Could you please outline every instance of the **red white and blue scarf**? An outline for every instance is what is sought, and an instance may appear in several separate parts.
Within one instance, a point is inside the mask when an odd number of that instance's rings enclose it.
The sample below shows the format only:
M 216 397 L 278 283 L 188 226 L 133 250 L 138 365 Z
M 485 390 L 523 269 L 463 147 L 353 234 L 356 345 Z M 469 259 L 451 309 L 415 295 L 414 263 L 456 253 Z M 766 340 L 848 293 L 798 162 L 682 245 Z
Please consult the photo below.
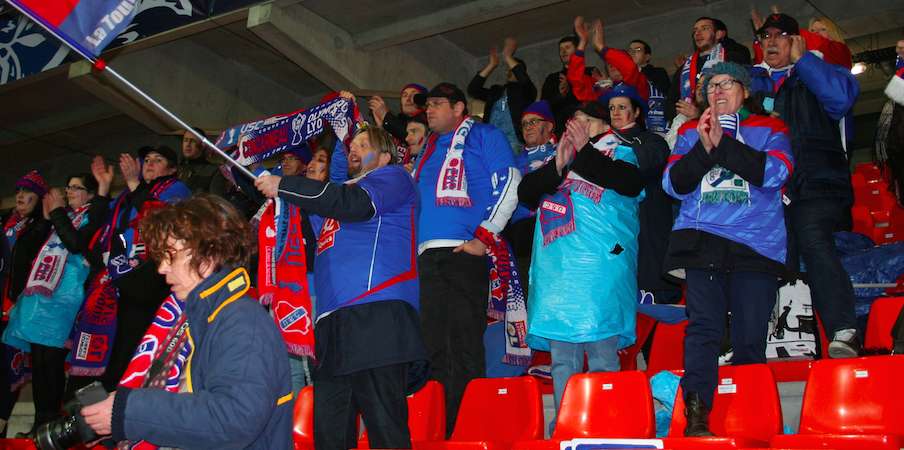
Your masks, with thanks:
M 479 239 L 483 242 L 489 242 L 488 249 L 490 272 L 490 289 L 487 313 L 489 318 L 505 321 L 506 333 L 504 363 L 519 366 L 526 366 L 530 364 L 532 357 L 531 350 L 526 342 L 527 328 L 527 317 L 525 297 L 511 247 L 506 241 L 499 236 L 479 228 L 477 232 Z
M 57 288 L 62 277 L 69 252 L 63 244 L 57 232 L 54 230 L 43 245 L 34 262 L 23 292 L 26 295 L 40 295 L 46 297 L 51 297 Z M 88 204 L 67 213 L 75 229 L 80 229 L 87 221 Z
M 269 305 L 289 352 L 298 356 L 314 356 L 314 339 L 311 297 L 307 277 L 307 266 L 305 246 L 312 243 L 305 243 L 302 231 L 302 217 L 300 209 L 277 198 L 266 204 L 258 226 L 259 248 L 258 286 L 259 300 L 264 306 Z
M 466 117 L 458 126 L 454 133 L 438 177 L 436 189 L 436 206 L 447 206 L 468 207 L 472 205 L 467 189 L 467 182 L 463 154 L 467 137 L 475 122 L 474 118 Z M 425 156 L 422 158 L 415 174 L 415 179 L 417 179 L 424 164 L 429 157 L 435 150 L 439 135 L 434 133 L 429 138 L 424 152 Z
M 541 201 L 538 212 L 544 246 L 548 245 L 557 239 L 572 233 L 577 229 L 574 218 L 574 209 L 571 197 L 574 193 L 581 194 L 595 203 L 599 203 L 605 190 L 601 187 L 586 180 L 573 171 L 569 171 L 555 194 L 546 196 Z M 613 132 L 607 132 L 593 143 L 594 149 L 606 155 L 611 157 L 619 143 L 618 137 Z
M 147 388 L 163 389 L 168 392 L 178 393 L 187 363 L 191 356 L 193 348 L 184 307 L 185 303 L 171 294 L 162 303 L 146 333 L 140 342 L 133 357 L 127 367 L 119 385 L 130 389 Z M 117 448 L 133 450 L 154 450 L 159 446 L 143 441 L 134 442 L 124 441 L 117 444 Z

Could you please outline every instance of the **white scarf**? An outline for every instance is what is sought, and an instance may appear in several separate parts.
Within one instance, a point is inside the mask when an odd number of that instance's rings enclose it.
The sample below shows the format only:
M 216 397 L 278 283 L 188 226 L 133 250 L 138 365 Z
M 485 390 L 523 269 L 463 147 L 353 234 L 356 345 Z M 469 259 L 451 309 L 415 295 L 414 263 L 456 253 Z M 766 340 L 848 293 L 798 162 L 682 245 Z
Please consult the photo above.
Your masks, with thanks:
M 470 207 L 472 204 L 467 192 L 467 182 L 465 174 L 463 155 L 466 139 L 475 121 L 473 118 L 468 117 L 462 121 L 455 131 L 439 175 L 436 188 L 436 204 L 442 206 Z
M 46 297 L 51 297 L 58 286 L 63 274 L 69 252 L 63 244 L 57 232 L 53 231 L 33 263 L 23 294 L 28 295 L 40 295 Z M 88 205 L 85 205 L 69 213 L 70 217 L 75 228 L 79 229 L 86 222 Z
M 747 203 L 750 199 L 750 192 L 749 183 L 740 176 L 725 168 L 715 165 L 700 182 L 701 193 L 700 202 L 709 203 Z M 740 117 L 738 113 L 719 116 L 720 124 L 725 134 L 735 138 L 742 144 L 746 143 L 740 132 Z

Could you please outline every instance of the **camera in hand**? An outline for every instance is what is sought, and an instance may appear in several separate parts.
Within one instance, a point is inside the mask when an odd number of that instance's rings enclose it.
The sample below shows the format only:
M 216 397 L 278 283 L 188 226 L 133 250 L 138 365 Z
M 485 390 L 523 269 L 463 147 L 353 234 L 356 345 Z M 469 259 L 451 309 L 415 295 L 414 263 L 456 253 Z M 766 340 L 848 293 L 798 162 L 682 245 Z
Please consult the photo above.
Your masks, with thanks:
M 100 437 L 88 426 L 80 412 L 82 408 L 99 402 L 107 398 L 108 394 L 99 382 L 95 382 L 76 391 L 75 399 L 64 405 L 65 417 L 40 425 L 37 429 L 33 440 L 36 447 L 40 450 L 64 450 L 83 443 L 88 443 L 96 440 Z

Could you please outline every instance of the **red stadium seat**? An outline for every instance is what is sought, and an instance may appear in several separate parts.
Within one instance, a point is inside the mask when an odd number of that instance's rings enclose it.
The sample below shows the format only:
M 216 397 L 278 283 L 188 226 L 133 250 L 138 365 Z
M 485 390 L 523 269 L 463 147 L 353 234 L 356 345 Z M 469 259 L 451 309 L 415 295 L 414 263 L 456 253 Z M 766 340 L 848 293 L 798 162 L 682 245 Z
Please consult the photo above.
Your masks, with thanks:
M 777 448 L 830 448 L 840 450 L 867 449 L 900 449 L 904 443 L 904 411 L 899 378 L 904 371 L 904 356 L 874 356 L 861 358 L 822 360 L 815 362 L 809 376 L 803 399 L 799 435 L 777 435 L 772 438 L 771 445 Z
M 874 227 L 874 220 L 866 206 L 858 205 L 852 207 L 851 211 L 853 224 L 852 231 L 858 233 L 863 234 L 872 238 L 872 235 Z
M 854 196 L 854 206 L 865 206 L 870 212 L 882 209 L 882 205 L 888 202 L 881 197 L 891 195 L 887 189 L 887 185 L 884 181 L 874 182 L 868 182 L 862 174 L 856 173 L 851 176 L 852 185 Z
M 32 440 L 28 439 L 0 439 L 0 449 L 7 450 L 35 450 L 36 448 Z
M 714 399 L 710 419 L 710 429 L 717 437 L 697 438 L 688 438 L 683 436 L 686 425 L 683 396 L 680 390 L 676 399 L 668 437 L 664 441 L 664 447 L 671 449 L 729 449 L 767 447 L 770 439 L 782 431 L 782 416 L 779 396 L 771 370 L 765 363 L 756 365 L 724 366 L 719 368 L 719 383 Z
M 293 431 L 294 450 L 313 450 L 314 446 L 314 435 L 313 410 L 314 398 L 312 386 L 305 386 L 300 392 L 295 402 L 294 410 Z
M 430 380 L 421 389 L 407 398 L 408 410 L 408 423 L 411 441 L 440 441 L 445 439 L 445 402 L 443 386 L 439 382 Z M 358 441 L 358 448 L 365 449 L 369 448 L 368 437 L 366 427 Z
M 784 360 L 779 359 L 768 361 L 767 366 L 771 369 L 775 382 L 791 382 L 806 381 L 814 360 L 810 359 L 804 359 Z
M 866 329 L 864 347 L 868 349 L 880 349 L 891 350 L 893 346 L 893 342 L 891 334 L 892 328 L 899 314 L 904 306 L 904 297 L 893 297 L 889 298 L 879 298 L 874 301 L 870 310 Z
M 863 176 L 866 182 L 884 182 L 881 170 L 873 163 L 860 163 L 855 166 L 854 173 Z
M 578 438 L 651 438 L 655 436 L 655 429 L 652 399 L 648 381 L 643 372 L 634 371 L 576 374 L 569 379 L 562 401 L 552 439 L 546 440 L 518 441 L 513 445 L 513 449 L 522 450 L 558 450 L 560 441 Z
M 653 341 L 651 346 L 649 360 L 646 372 L 648 376 L 652 376 L 661 371 L 666 370 L 679 370 L 684 368 L 684 338 L 687 321 L 683 321 L 677 324 L 658 323 L 654 332 Z
M 618 352 L 620 363 L 620 369 L 623 371 L 637 370 L 637 356 L 642 349 L 650 334 L 653 330 L 656 324 L 656 320 L 644 314 L 636 314 L 636 343 Z
M 509 449 L 514 441 L 542 439 L 544 426 L 542 401 L 539 384 L 532 376 L 507 378 L 477 379 L 471 381 L 466 388 L 450 441 L 429 441 L 413 442 L 415 450 L 492 449 Z

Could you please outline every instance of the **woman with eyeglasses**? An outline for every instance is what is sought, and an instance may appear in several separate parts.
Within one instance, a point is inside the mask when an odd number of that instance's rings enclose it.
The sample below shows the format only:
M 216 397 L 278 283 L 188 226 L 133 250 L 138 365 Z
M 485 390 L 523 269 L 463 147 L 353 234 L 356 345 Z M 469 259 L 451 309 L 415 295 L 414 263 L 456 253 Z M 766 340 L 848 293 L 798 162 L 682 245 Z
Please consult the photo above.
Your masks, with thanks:
M 248 296 L 250 278 L 246 268 L 253 244 L 253 237 L 247 222 L 229 203 L 217 196 L 202 194 L 190 199 L 156 209 L 140 221 L 140 228 L 156 271 L 164 277 L 173 292 L 154 317 L 153 325 L 141 330 L 143 344 L 135 350 L 124 381 L 103 400 L 80 410 L 86 424 L 101 436 L 108 436 L 118 448 L 287 449 L 292 447 L 292 415 L 294 395 L 291 390 L 286 347 L 272 319 L 258 302 Z
M 767 324 L 776 300 L 779 280 L 785 274 L 786 232 L 781 190 L 793 169 L 787 127 L 779 118 L 753 114 L 749 88 L 751 81 L 748 71 L 740 65 L 722 62 L 715 65 L 702 82 L 708 107 L 698 119 L 683 125 L 662 179 L 662 186 L 669 195 L 681 201 L 681 207 L 670 237 L 665 267 L 670 275 L 685 279 L 688 322 L 685 340 L 685 374 L 681 381 L 685 399 L 687 421 L 686 436 L 711 436 L 707 422 L 717 382 L 720 343 L 725 331 L 726 313 L 731 312 L 732 364 L 765 363 Z
M 662 263 L 664 259 L 669 235 L 673 222 L 673 200 L 662 190 L 661 179 L 670 151 L 668 145 L 662 137 L 646 129 L 645 124 L 647 104 L 632 86 L 621 84 L 608 91 L 601 97 L 600 102 L 608 107 L 612 132 L 621 144 L 633 149 L 638 161 L 638 165 L 644 185 L 645 196 L 639 207 L 639 217 L 640 229 L 638 237 L 639 249 L 637 268 L 638 288 L 641 292 L 638 298 L 646 299 L 645 302 L 673 304 L 680 300 L 681 293 L 679 287 L 664 278 Z
M 34 260 L 22 294 L 9 314 L 9 323 L 3 334 L 3 341 L 22 350 L 31 352 L 33 393 L 35 408 L 35 419 L 31 431 L 19 437 L 29 437 L 37 427 L 58 417 L 62 408 L 66 379 L 64 366 L 69 350 L 65 348 L 76 315 L 84 300 L 84 283 L 90 271 L 85 256 L 89 241 L 104 219 L 108 204 L 104 201 L 94 201 L 96 194 L 106 195 L 109 190 L 109 182 L 104 182 L 101 191 L 96 176 L 83 173 L 70 176 L 67 181 L 65 197 L 58 189 L 50 189 L 42 200 L 43 217 L 53 225 L 52 232 L 43 244 Z
M 50 231 L 50 223 L 44 219 L 38 206 L 41 200 L 49 189 L 45 179 L 36 171 L 31 171 L 15 182 L 15 208 L 2 220 L 5 239 L 4 263 L 2 267 L 2 307 L 4 318 L 6 317 L 24 289 L 32 268 L 32 263 L 45 242 Z M 19 388 L 25 381 L 24 354 L 20 349 L 7 345 L 0 345 L 0 364 L 5 365 L 0 372 L 0 437 L 6 437 L 6 425 L 19 394 Z M 0 320 L 0 330 L 6 329 L 7 320 Z

